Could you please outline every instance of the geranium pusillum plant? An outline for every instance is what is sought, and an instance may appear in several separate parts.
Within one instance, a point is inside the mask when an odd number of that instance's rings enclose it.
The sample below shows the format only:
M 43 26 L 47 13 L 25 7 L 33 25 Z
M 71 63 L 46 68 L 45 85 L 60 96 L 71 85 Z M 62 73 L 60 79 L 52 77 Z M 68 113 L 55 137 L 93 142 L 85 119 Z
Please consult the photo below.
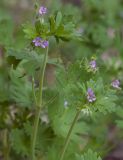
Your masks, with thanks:
M 45 52 L 44 57 L 43 64 L 41 64 L 40 79 L 39 84 L 39 88 L 38 97 L 35 96 L 35 93 L 34 84 L 31 86 L 33 86 L 34 98 L 36 106 L 36 110 L 34 124 L 32 136 L 31 141 L 31 160 L 35 160 L 36 159 L 35 156 L 36 156 L 35 151 L 36 142 L 38 129 L 39 122 L 42 106 L 43 105 L 42 100 L 43 89 L 44 75 L 46 67 L 46 65 L 48 57 L 49 39 L 47 36 L 48 35 L 43 35 L 40 33 L 38 33 L 37 36 L 32 39 L 32 42 L 35 47 L 46 49 L 46 54 Z M 63 160 L 64 158 L 65 153 L 68 146 L 70 140 L 71 134 L 76 123 L 83 108 L 84 108 L 84 104 L 83 106 L 75 106 L 77 107 L 77 111 L 74 118 L 69 130 L 67 134 L 63 148 L 60 154 L 59 155 L 59 160 Z M 97 98 L 92 88 L 90 87 L 89 86 L 86 93 L 85 93 L 86 98 L 86 102 L 89 103 L 94 103 L 97 99 Z M 95 73 L 97 71 L 97 67 L 96 60 L 92 59 L 89 64 L 89 70 Z M 48 9 L 43 6 L 42 5 L 39 9 L 39 16 L 42 16 L 46 14 Z M 67 108 L 68 108 L 68 101 L 65 100 L 64 103 L 64 107 Z M 49 35 L 51 34 L 52 36 L 56 37 L 55 33 L 53 32 L 52 34 L 52 31 Z M 112 85 L 118 88 L 119 85 L 117 81 L 117 86 L 116 84 L 114 85 L 114 84 Z M 44 21 L 42 22 L 41 20 L 41 23 L 44 23 Z M 62 22 L 62 20 L 60 24 L 59 22 L 59 26 Z M 34 77 L 33 79 L 33 84 L 34 82 Z M 61 31 L 60 34 L 62 34 Z M 64 31 L 63 34 L 64 36 Z M 71 33 L 70 35 L 72 35 Z M 58 36 L 57 38 L 59 38 Z M 40 17 L 39 18 L 40 20 Z M 55 19 L 54 20 L 55 22 Z M 44 37 L 46 38 L 43 38 Z
M 44 60 L 42 65 L 41 63 L 41 70 L 40 77 L 39 88 L 38 97 L 36 97 L 35 93 L 34 82 L 34 78 L 32 78 L 33 80 L 33 94 L 36 106 L 36 110 L 34 123 L 34 127 L 32 136 L 31 141 L 31 160 L 35 160 L 35 150 L 37 135 L 38 127 L 39 123 L 39 119 L 42 107 L 42 100 L 43 88 L 44 74 L 46 66 L 48 55 L 49 41 L 49 37 L 53 36 L 56 40 L 57 42 L 60 40 L 69 39 L 67 40 L 76 39 L 80 39 L 80 38 L 76 32 L 75 33 L 76 29 L 75 26 L 72 31 L 70 26 L 70 29 L 66 27 L 66 24 L 69 23 L 69 25 L 76 26 L 71 24 L 72 23 L 73 23 L 71 18 L 71 23 L 66 21 L 63 21 L 63 17 L 61 12 L 55 13 L 55 16 L 53 16 L 49 17 L 50 21 L 46 22 L 46 25 L 43 24 L 45 24 L 45 20 L 43 16 L 47 13 L 47 8 L 43 6 L 41 6 L 38 11 L 38 15 L 36 18 L 36 23 L 38 23 L 38 25 L 36 24 L 35 26 L 34 35 L 38 35 L 37 36 L 32 38 L 32 43 L 35 48 L 37 47 L 40 48 L 46 49 L 46 53 L 44 55 Z M 77 115 L 74 120 L 74 122 L 70 128 L 70 132 L 69 130 L 68 135 L 66 138 L 66 142 L 68 143 L 69 141 L 69 137 L 71 133 L 73 127 L 78 117 L 78 115 Z M 63 158 L 67 147 L 66 143 L 64 147 L 63 146 L 63 151 L 60 157 Z M 68 108 L 68 103 L 66 100 L 64 103 L 64 107 L 67 108 Z M 49 22 L 53 21 L 55 26 L 54 29 L 52 27 L 52 23 Z M 44 27 L 47 25 L 45 33 L 44 31 Z M 43 31 L 40 29 L 43 25 Z M 62 31 L 62 29 L 60 30 L 57 28 L 64 28 Z M 52 31 L 52 29 L 55 30 L 56 31 Z M 67 32 L 67 36 L 66 34 L 63 34 Z M 47 29 L 48 28 L 49 26 L 49 29 Z M 60 20 L 59 18 L 60 16 Z M 79 115 L 79 112 L 78 113 Z

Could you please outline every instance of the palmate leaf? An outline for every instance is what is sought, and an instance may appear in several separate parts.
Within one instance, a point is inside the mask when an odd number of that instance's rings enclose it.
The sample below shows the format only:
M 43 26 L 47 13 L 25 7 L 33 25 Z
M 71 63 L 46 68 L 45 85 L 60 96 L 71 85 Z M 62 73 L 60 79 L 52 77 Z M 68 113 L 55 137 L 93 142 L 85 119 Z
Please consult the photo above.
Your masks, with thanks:
M 7 51 L 7 57 L 10 56 L 14 57 L 18 60 L 23 60 L 21 59 L 30 60 L 34 60 L 38 62 L 40 62 L 41 56 L 40 58 L 40 54 L 39 56 L 35 51 L 31 51 L 27 49 L 20 50 L 16 50 L 12 48 L 8 48 Z
M 46 160 L 56 160 L 60 159 L 61 151 L 61 144 L 63 144 L 63 139 L 57 138 L 56 138 L 52 144 L 51 147 L 48 148 L 48 153 L 46 155 Z M 78 145 L 74 143 L 69 144 L 69 147 L 67 148 L 67 152 L 65 153 L 64 160 L 75 160 L 75 153 L 78 153 Z
M 87 152 L 82 155 L 78 155 L 77 153 L 75 160 L 101 160 L 101 157 L 97 155 L 98 154 L 89 149 Z
M 27 23 L 24 25 L 23 26 L 23 31 L 25 34 L 27 39 L 32 39 L 37 36 L 36 29 L 34 26 L 31 25 L 33 24 Z
M 11 57 L 11 56 L 16 58 L 17 60 L 21 60 L 19 64 L 20 67 L 23 68 L 23 69 L 25 73 L 26 74 L 31 75 L 31 76 L 35 74 L 35 72 L 38 68 L 39 71 L 39 69 L 43 63 L 44 55 L 45 54 L 38 54 L 37 52 L 33 51 L 29 51 L 28 49 L 20 50 L 16 50 L 12 48 L 8 48 L 10 49 L 7 49 L 7 57 Z M 50 64 L 57 65 L 55 66 L 61 67 L 60 63 L 59 65 L 60 59 L 58 58 L 51 58 L 49 59 L 48 59 L 47 63 Z
M 116 90 L 114 89 L 109 88 L 111 87 L 106 87 L 103 82 L 102 78 L 98 78 L 97 80 L 92 80 L 92 79 L 86 83 L 88 85 L 78 83 L 78 85 L 84 94 L 85 100 L 85 105 L 86 105 L 88 110 L 90 110 L 90 112 L 96 114 L 94 113 L 99 112 L 105 114 L 113 112 L 116 110 L 116 102 L 118 98 L 116 95 Z M 89 103 L 87 99 L 87 89 L 90 88 L 93 90 L 96 97 L 96 99 L 93 103 Z
M 50 26 L 50 30 L 49 35 L 51 35 L 55 37 L 58 42 L 60 38 L 61 40 L 65 41 L 68 41 L 72 39 L 79 40 L 81 40 L 81 35 L 76 32 L 76 26 L 74 22 L 73 21 L 73 16 L 65 15 L 64 17 L 61 12 L 57 12 L 56 15 L 57 16 L 51 16 L 49 19 Z
M 39 55 L 34 51 L 30 51 L 26 49 L 22 50 L 16 50 L 11 48 L 7 50 L 7 56 L 10 57 L 12 57 L 10 56 L 17 58 L 15 59 L 20 60 L 22 61 L 18 64 L 21 66 L 22 69 L 23 67 L 25 74 L 32 75 L 34 74 L 36 69 L 39 68 L 42 63 L 43 59 L 43 55 L 41 55 L 43 54 Z
M 52 126 L 55 133 L 58 137 L 66 138 L 66 137 L 71 126 L 76 113 L 76 108 L 69 108 L 65 110 L 62 113 L 62 108 L 60 112 L 59 109 L 55 109 L 58 110 L 54 112 L 55 107 L 53 110 L 53 108 L 49 108 L 50 116 L 50 117 L 52 120 Z M 81 121 L 78 121 L 75 125 L 72 132 L 71 136 L 71 140 L 75 142 L 80 142 L 81 144 L 83 140 L 84 142 L 84 139 L 82 137 L 83 134 L 86 135 L 89 129 L 86 123 Z M 63 107 L 62 105 L 61 107 Z M 61 112 L 61 116 L 60 114 Z
M 40 124 L 38 130 L 38 132 L 36 144 L 36 148 L 37 154 L 39 154 L 43 153 L 44 154 L 53 143 L 54 137 L 52 130 L 48 125 L 44 124 Z
M 11 145 L 13 149 L 16 153 L 21 155 L 23 156 L 27 155 L 25 156 L 29 155 L 29 145 L 30 147 L 29 142 L 30 142 L 28 138 L 26 137 L 28 136 L 25 136 L 24 130 L 16 128 L 17 129 L 12 129 L 11 134 L 10 132 L 10 137 Z
M 31 107 L 32 103 L 32 86 L 30 81 L 29 83 L 29 79 L 28 81 L 27 77 L 20 77 L 24 74 L 21 73 L 21 69 L 18 67 L 16 70 L 12 69 L 10 71 L 11 84 L 10 85 L 10 99 L 12 100 L 16 103 L 20 105 L 20 106 Z

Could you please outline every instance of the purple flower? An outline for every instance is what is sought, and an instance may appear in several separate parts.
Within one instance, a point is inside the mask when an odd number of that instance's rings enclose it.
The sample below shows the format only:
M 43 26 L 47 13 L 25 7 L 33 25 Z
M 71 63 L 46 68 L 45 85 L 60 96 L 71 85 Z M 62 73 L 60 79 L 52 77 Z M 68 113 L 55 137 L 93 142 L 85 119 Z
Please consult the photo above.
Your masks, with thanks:
M 94 102 L 96 99 L 96 97 L 92 89 L 90 88 L 88 88 L 87 93 L 87 100 L 90 102 Z
M 44 48 L 48 47 L 49 43 L 49 42 L 45 40 L 41 43 L 41 47 Z
M 120 89 L 119 85 L 120 87 L 120 81 L 116 79 L 117 80 L 113 80 L 111 84 L 112 86 L 113 87 L 117 89 Z
M 39 9 L 39 14 L 42 15 L 46 14 L 47 12 L 47 8 L 43 6 L 42 5 Z
M 41 41 L 43 40 L 39 37 L 37 37 L 32 41 L 36 47 L 39 46 L 41 46 Z
M 96 70 L 97 65 L 95 60 L 94 60 L 90 61 L 89 65 L 90 63 L 90 68 L 94 70 Z
M 36 47 L 40 47 L 44 48 L 48 47 L 49 43 L 47 40 L 45 40 L 41 39 L 43 38 L 37 37 L 32 41 Z

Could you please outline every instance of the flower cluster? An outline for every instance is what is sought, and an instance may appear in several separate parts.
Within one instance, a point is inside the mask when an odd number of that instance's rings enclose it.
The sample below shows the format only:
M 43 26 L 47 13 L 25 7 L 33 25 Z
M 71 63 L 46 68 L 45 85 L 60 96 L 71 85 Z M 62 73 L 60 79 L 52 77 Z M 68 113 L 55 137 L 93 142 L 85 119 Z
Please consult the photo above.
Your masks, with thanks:
M 37 37 L 32 41 L 36 47 L 40 47 L 44 48 L 48 47 L 49 43 L 47 40 L 43 40 L 41 37 Z
M 93 102 L 96 100 L 96 97 L 92 89 L 90 88 L 88 88 L 87 93 L 87 98 L 88 102 L 92 103 Z M 116 80 L 113 80 L 111 84 L 112 87 L 116 89 L 121 89 L 120 86 L 120 82 L 117 78 Z
M 87 93 L 87 100 L 90 102 L 94 102 L 96 99 L 96 97 L 92 89 L 90 88 L 88 88 Z

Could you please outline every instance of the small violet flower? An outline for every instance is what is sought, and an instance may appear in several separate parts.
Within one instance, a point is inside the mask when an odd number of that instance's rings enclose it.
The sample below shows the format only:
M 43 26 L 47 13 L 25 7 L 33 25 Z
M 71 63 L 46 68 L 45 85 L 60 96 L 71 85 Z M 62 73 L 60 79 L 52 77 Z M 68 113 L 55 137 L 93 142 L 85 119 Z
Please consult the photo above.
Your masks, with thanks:
M 111 86 L 117 89 L 120 89 L 119 85 L 120 87 L 120 81 L 116 79 L 117 80 L 114 80 L 112 81 Z
M 49 43 L 49 42 L 45 40 L 41 43 L 41 47 L 44 48 L 48 47 Z
M 32 41 L 36 47 L 40 47 L 44 48 L 48 47 L 49 43 L 47 40 L 45 40 L 41 39 L 43 38 L 37 37 Z
M 42 5 L 39 9 L 39 14 L 42 15 L 46 14 L 47 12 L 47 8 L 43 6 Z
M 96 99 L 96 97 L 92 89 L 90 88 L 88 88 L 87 93 L 87 100 L 90 102 L 94 102 Z
M 67 110 L 68 106 L 68 101 L 65 100 L 64 102 L 64 106 Z
M 39 37 L 37 37 L 32 41 L 36 47 L 41 45 L 41 40 L 43 40 Z
M 91 60 L 89 64 L 91 69 L 96 70 L 97 69 L 97 65 L 95 60 L 92 60 L 92 62 Z

